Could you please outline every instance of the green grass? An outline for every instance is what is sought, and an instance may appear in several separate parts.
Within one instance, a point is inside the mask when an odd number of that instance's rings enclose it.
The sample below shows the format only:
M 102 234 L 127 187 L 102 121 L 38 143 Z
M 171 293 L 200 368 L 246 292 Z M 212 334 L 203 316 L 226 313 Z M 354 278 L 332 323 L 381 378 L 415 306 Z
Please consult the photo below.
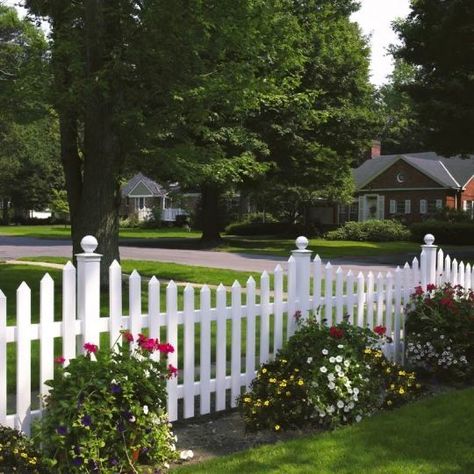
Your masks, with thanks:
M 474 451 L 473 447 L 474 433 L 474 388 L 449 393 L 408 405 L 389 413 L 381 413 L 354 426 L 334 431 L 250 450 L 246 452 L 176 469 L 181 473 L 231 474 L 252 473 L 322 474 L 326 473 L 351 474 L 355 473 L 402 474 L 449 474 L 454 473 L 465 474 L 474 472 Z

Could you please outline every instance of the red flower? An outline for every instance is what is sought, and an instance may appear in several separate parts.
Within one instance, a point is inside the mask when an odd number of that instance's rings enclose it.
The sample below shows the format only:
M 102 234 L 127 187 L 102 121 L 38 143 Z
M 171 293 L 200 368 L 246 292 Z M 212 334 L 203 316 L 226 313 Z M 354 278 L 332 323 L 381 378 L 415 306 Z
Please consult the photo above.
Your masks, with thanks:
M 332 326 L 329 331 L 330 336 L 336 339 L 339 339 L 343 337 L 344 333 L 344 331 L 334 326 Z
M 169 364 L 168 367 L 168 378 L 170 378 L 174 376 L 176 377 L 178 372 L 178 369 L 171 364 Z
M 164 344 L 159 344 L 158 343 L 157 348 L 161 353 L 165 354 L 172 353 L 174 352 L 174 348 L 171 344 L 167 343 L 162 343 Z
M 123 333 L 122 334 L 123 340 L 130 343 L 134 341 L 134 338 L 130 331 L 126 330 L 121 332 Z
M 83 347 L 88 353 L 88 354 L 92 353 L 96 353 L 98 349 L 98 346 L 94 344 L 90 343 L 85 343 Z
M 154 350 L 158 349 L 158 339 L 150 338 L 142 334 L 139 334 L 138 339 L 138 344 L 141 349 L 149 352 L 153 352 Z
M 415 296 L 419 296 L 423 295 L 424 292 L 422 286 L 417 286 L 416 288 L 415 286 L 415 290 L 414 294 Z
M 374 328 L 374 332 L 380 336 L 384 336 L 386 333 L 386 327 L 382 326 L 377 326 Z
M 440 302 L 441 305 L 449 307 L 452 306 L 453 302 L 451 298 L 447 297 L 445 297 L 441 299 Z
M 297 321 L 299 321 L 301 319 L 302 313 L 300 310 L 297 310 L 294 315 L 294 319 Z
M 54 362 L 58 364 L 64 364 L 65 360 L 65 358 L 61 356 L 57 356 L 59 357 L 54 358 Z
M 427 291 L 429 292 L 435 290 L 436 290 L 437 286 L 434 284 L 428 284 L 427 287 Z

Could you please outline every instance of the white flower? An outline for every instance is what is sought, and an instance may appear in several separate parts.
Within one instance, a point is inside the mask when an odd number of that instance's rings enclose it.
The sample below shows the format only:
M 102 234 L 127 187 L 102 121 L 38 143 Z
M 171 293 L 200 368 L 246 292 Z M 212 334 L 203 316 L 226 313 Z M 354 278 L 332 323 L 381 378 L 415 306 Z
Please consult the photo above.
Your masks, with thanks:
M 336 372 L 341 372 L 342 370 L 340 365 L 335 365 L 335 368 Z
M 332 390 L 336 387 L 335 386 L 334 382 L 330 382 L 328 385 L 328 388 Z
M 328 355 L 328 350 L 327 349 L 323 349 L 322 352 L 323 355 Z
M 320 371 L 323 373 L 326 373 L 327 372 L 327 368 L 325 366 L 321 366 L 323 367 L 320 367 Z
M 144 405 L 143 408 L 143 412 L 146 416 L 149 412 L 149 409 L 147 405 Z
M 358 424 L 362 419 L 362 416 L 361 415 L 357 415 L 355 419 Z
M 313 359 L 312 357 L 308 357 L 307 359 L 307 363 L 310 364 L 312 363 Z
M 330 357 L 329 360 L 330 363 L 335 363 L 335 358 L 334 357 Z
M 343 376 L 344 378 L 344 373 L 341 371 L 337 373 L 338 377 L 342 378 Z
M 346 368 L 349 367 L 350 363 L 348 360 L 345 360 L 344 363 L 343 363 Z
M 341 363 L 343 360 L 342 355 L 341 357 L 340 355 L 336 357 L 336 362 Z
M 132 423 L 136 421 L 136 418 L 132 415 L 129 419 L 130 422 Z
M 441 338 L 439 339 L 444 339 L 445 336 L 443 335 L 438 336 Z
M 348 405 L 349 409 L 353 409 L 355 405 L 353 402 L 354 401 L 350 401 Z
M 331 414 L 332 413 L 335 411 L 335 407 L 332 405 L 330 405 L 330 406 L 326 408 L 326 411 Z
M 341 409 L 344 407 L 344 402 L 340 400 L 337 402 L 337 407 Z
M 194 456 L 194 454 L 192 450 L 182 450 L 180 454 L 180 458 L 181 460 L 185 460 L 192 459 Z
M 344 346 L 341 344 L 340 343 L 337 347 L 340 349 L 342 349 Z
M 357 395 L 361 392 L 359 390 L 358 388 L 354 388 L 353 391 L 354 394 Z
M 335 380 L 335 375 L 333 373 L 329 373 L 328 376 L 327 375 L 329 381 L 332 382 Z
M 166 462 L 162 465 L 167 469 L 169 469 L 170 466 L 168 462 Z

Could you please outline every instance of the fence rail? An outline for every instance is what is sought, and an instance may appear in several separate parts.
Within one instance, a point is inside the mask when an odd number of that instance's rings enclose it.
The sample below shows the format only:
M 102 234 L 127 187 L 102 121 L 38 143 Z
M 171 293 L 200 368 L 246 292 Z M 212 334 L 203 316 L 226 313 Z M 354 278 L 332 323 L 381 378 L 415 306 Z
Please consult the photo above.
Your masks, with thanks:
M 68 361 L 81 351 L 84 342 L 100 343 L 102 334 L 108 334 L 111 346 L 124 328 L 135 334 L 147 331 L 150 337 L 159 338 L 163 335 L 176 349 L 169 357 L 169 363 L 179 367 L 181 376 L 167 381 L 169 417 L 171 421 L 235 407 L 237 398 L 254 377 L 257 366 L 273 357 L 295 330 L 295 312 L 300 310 L 303 318 L 312 310 L 320 322 L 330 325 L 339 322 L 347 315 L 350 322 L 363 327 L 385 326 L 394 341 L 385 351 L 395 360 L 403 361 L 404 308 L 416 286 L 449 282 L 471 288 L 474 281 L 474 270 L 471 265 L 452 260 L 433 244 L 434 238 L 429 234 L 425 239 L 420 258 L 384 274 L 344 272 L 328 263 L 324 266 L 318 255 L 312 261 L 307 239 L 300 237 L 296 242 L 298 248 L 291 253 L 286 274 L 278 264 L 271 275 L 263 271 L 258 284 L 251 276 L 243 287 L 236 281 L 229 290 L 221 284 L 214 291 L 206 285 L 197 290 L 189 283 L 182 291 L 182 303 L 178 304 L 179 287 L 172 281 L 164 288 L 155 276 L 146 283 L 147 310 L 143 311 L 143 280 L 135 270 L 128 278 L 128 314 L 124 314 L 122 269 L 117 261 L 109 267 L 109 314 L 100 316 L 100 255 L 94 253 L 98 242 L 89 235 L 82 240 L 83 253 L 77 255 L 77 270 L 70 262 L 65 265 L 62 274 L 62 321 L 55 321 L 54 298 L 54 280 L 47 273 L 40 282 L 39 323 L 32 323 L 31 290 L 23 281 L 16 294 L 16 326 L 7 325 L 6 297 L 0 290 L 0 423 L 15 427 L 29 433 L 32 419 L 40 414 L 40 409 L 31 411 L 33 394 L 46 395 L 49 389 L 44 382 L 54 376 L 54 340 L 59 337 L 63 357 Z M 14 363 L 8 357 L 7 344 L 16 344 L 16 394 L 7 394 L 7 367 Z M 39 341 L 39 387 L 32 387 L 32 341 Z M 8 398 L 14 401 L 11 414 L 7 412 Z M 165 310 L 160 310 L 163 297 Z

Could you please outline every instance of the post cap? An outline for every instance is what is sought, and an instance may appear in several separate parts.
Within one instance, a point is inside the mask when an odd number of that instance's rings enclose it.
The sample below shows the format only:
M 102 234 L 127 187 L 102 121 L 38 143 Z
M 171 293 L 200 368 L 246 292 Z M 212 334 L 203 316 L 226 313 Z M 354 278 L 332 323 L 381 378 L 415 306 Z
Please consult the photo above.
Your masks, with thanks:
M 85 253 L 93 253 L 96 249 L 98 245 L 98 241 L 97 240 L 94 236 L 90 235 L 85 235 L 87 236 L 83 237 L 80 244 L 82 248 Z
M 433 245 L 434 241 L 435 241 L 435 237 L 431 234 L 426 234 L 424 237 L 424 241 L 426 245 Z
M 307 238 L 303 236 L 299 236 L 296 240 L 295 242 L 298 249 L 301 250 L 305 250 L 307 247 L 309 243 L 309 242 Z

